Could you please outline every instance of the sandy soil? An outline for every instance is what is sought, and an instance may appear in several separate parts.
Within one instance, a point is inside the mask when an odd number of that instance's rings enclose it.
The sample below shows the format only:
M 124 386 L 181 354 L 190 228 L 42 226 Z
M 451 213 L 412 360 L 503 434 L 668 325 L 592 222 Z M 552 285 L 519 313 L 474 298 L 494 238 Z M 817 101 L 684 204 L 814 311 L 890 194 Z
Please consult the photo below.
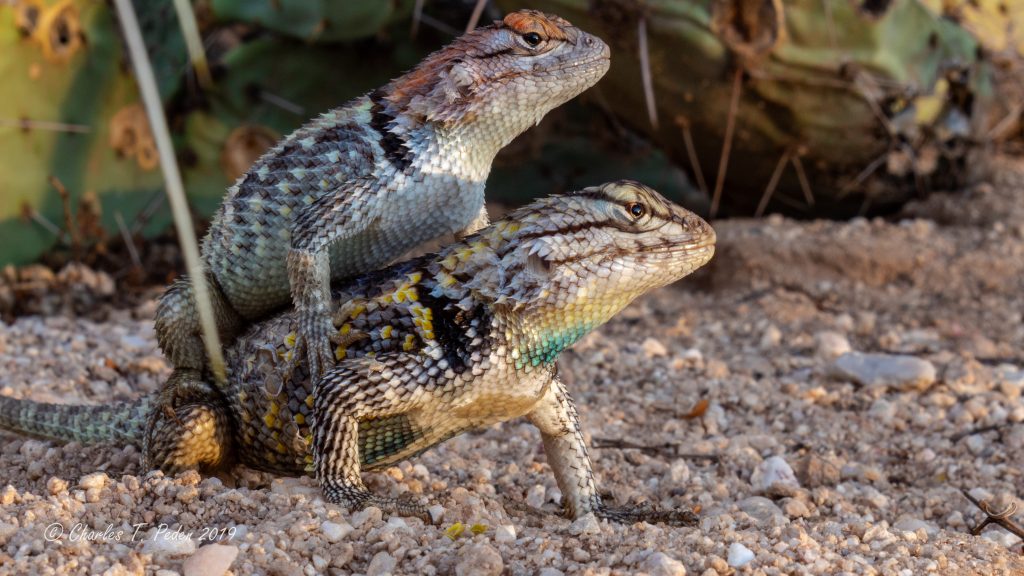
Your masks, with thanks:
M 173 478 L 141 470 L 132 448 L 64 446 L 0 435 L 0 573 L 142 574 L 219 573 L 229 563 L 232 574 L 431 574 L 626 574 L 1006 574 L 1024 572 L 1021 540 L 994 525 L 975 537 L 969 531 L 985 516 L 960 490 L 1003 510 L 1024 496 L 1024 240 L 1024 167 L 1004 162 L 995 183 L 909 207 L 904 218 L 853 222 L 731 221 L 717 223 L 721 247 L 711 267 L 675 286 L 647 296 L 563 356 L 561 365 L 581 410 L 601 488 L 610 500 L 699 509 L 699 526 L 613 525 L 588 518 L 572 523 L 556 515 L 559 495 L 534 429 L 520 421 L 465 435 L 383 473 L 366 475 L 372 490 L 395 495 L 410 491 L 444 507 L 444 522 L 437 528 L 413 519 L 382 518 L 375 508 L 355 514 L 324 501 L 310 479 L 282 479 L 244 469 L 219 479 L 186 474 Z M 151 302 L 132 310 L 106 310 L 101 316 L 25 316 L 0 327 L 0 393 L 39 400 L 105 402 L 152 391 L 170 371 L 154 345 Z M 650 450 L 595 447 L 610 440 L 660 447 Z

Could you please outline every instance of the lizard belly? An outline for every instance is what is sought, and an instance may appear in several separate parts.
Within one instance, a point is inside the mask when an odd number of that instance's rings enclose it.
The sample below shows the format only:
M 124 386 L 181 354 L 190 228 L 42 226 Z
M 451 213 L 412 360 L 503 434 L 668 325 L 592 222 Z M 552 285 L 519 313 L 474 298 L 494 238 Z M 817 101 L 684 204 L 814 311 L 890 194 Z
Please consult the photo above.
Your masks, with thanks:
M 417 407 L 398 414 L 361 421 L 359 442 L 363 468 L 369 470 L 382 468 L 414 456 L 459 434 L 509 420 L 530 413 L 544 395 L 551 381 L 551 373 L 542 369 L 525 373 L 506 366 L 493 370 L 485 376 L 467 380 L 468 384 L 453 396 L 447 397 L 440 396 L 430 401 L 414 403 Z

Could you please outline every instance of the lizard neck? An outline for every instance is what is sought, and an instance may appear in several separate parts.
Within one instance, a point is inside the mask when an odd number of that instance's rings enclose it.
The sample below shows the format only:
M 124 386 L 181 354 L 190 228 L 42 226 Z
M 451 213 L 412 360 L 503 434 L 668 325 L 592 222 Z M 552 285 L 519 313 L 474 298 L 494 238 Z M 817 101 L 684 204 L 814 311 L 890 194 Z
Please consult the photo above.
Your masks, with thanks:
M 563 309 L 529 309 L 500 314 L 503 318 L 504 335 L 511 348 L 510 358 L 516 369 L 523 370 L 552 365 L 560 354 L 606 320 L 584 314 L 580 307 L 573 306 Z
M 464 180 L 483 183 L 487 179 L 496 154 L 531 125 L 511 118 L 486 115 L 453 123 L 421 122 L 402 136 L 421 151 L 420 155 L 424 160 L 419 167 L 423 171 L 441 171 Z M 411 120 L 405 125 L 414 125 Z

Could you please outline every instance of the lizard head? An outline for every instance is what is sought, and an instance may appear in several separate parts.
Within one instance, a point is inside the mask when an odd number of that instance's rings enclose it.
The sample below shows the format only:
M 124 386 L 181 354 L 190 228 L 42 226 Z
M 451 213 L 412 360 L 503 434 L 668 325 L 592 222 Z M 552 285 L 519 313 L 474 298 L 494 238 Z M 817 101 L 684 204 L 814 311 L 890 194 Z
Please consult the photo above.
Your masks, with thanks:
M 475 124 L 485 125 L 508 141 L 538 122 L 547 112 L 571 99 L 597 82 L 609 70 L 610 50 L 602 40 L 579 29 L 560 17 L 531 10 L 522 10 L 507 15 L 502 21 L 471 31 L 428 57 L 413 70 L 389 84 L 386 97 L 395 108 L 419 118 L 449 126 Z
M 671 202 L 652 189 L 635 181 L 617 181 L 566 195 L 556 195 L 534 201 L 469 238 L 445 249 L 437 260 L 438 286 L 452 285 L 453 296 L 470 294 L 491 300 L 497 307 L 507 308 L 514 322 L 523 322 L 524 331 L 537 336 L 526 355 L 535 363 L 546 362 L 592 329 L 605 322 L 640 295 L 679 280 L 708 262 L 713 255 L 716 238 L 714 230 L 700 217 Z

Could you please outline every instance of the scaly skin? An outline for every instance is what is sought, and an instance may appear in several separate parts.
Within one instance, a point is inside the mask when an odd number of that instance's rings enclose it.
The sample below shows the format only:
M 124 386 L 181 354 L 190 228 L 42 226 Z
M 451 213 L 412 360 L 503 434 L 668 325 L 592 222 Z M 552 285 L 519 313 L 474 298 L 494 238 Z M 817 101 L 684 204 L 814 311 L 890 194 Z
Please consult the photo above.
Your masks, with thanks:
M 536 201 L 487 228 L 432 255 L 417 258 L 338 286 L 333 299 L 343 303 L 335 312 L 336 366 L 319 381 L 311 380 L 307 366 L 291 362 L 296 351 L 295 310 L 255 324 L 228 349 L 228 387 L 224 390 L 197 381 L 193 388 L 202 392 L 160 423 L 143 448 L 148 464 L 172 471 L 195 466 L 217 467 L 229 454 L 248 466 L 284 474 L 314 473 L 329 500 L 357 507 L 376 505 L 388 513 L 428 516 L 422 504 L 374 496 L 362 483 L 359 472 L 389 466 L 465 431 L 525 415 L 540 431 L 569 515 L 576 518 L 589 512 L 618 521 L 646 520 L 679 523 L 693 519 L 690 512 L 611 508 L 601 503 L 575 407 L 555 370 L 557 355 L 645 292 L 680 279 L 711 259 L 716 235 L 704 221 L 636 182 L 623 181 Z M 49 437 L 100 440 L 104 433 L 93 425 L 87 435 L 69 432 L 69 413 L 82 407 L 47 406 L 0 397 L 0 427 Z M 109 436 L 139 442 L 138 408 L 91 408 L 94 418 L 109 430 Z M 191 433 L 180 442 L 174 417 Z M 109 413 L 126 415 L 135 425 L 123 424 Z M 227 419 L 233 434 L 214 427 Z M 226 442 L 214 449 L 201 443 Z
M 315 380 L 334 364 L 329 338 L 330 282 L 375 270 L 425 241 L 451 233 L 466 236 L 487 224 L 483 188 L 496 153 L 550 111 L 596 83 L 609 68 L 609 48 L 599 39 L 580 30 L 559 17 L 534 11 L 519 11 L 492 25 L 469 32 L 391 83 L 318 118 L 290 135 L 257 161 L 228 192 L 203 243 L 202 254 L 221 339 L 228 345 L 242 328 L 293 301 L 297 343 Z M 183 278 L 170 287 L 157 309 L 156 330 L 161 348 L 180 374 L 164 389 L 162 407 L 173 407 L 193 393 L 180 385 L 196 378 L 206 365 L 197 312 L 189 283 Z

